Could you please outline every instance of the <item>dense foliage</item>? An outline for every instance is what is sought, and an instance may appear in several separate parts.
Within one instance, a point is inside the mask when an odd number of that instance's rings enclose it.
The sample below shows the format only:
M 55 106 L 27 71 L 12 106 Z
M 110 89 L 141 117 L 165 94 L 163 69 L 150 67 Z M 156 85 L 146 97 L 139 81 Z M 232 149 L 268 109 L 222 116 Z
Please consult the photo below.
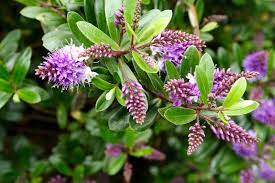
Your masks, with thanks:
M 0 2 L 1 39 L 0 53 L 0 182 L 62 183 L 71 182 L 77 183 L 140 182 L 180 183 L 187 182 L 230 182 L 234 183 L 275 182 L 275 60 L 274 41 L 275 5 L 274 1 L 244 0 L 114 0 L 16 0 Z

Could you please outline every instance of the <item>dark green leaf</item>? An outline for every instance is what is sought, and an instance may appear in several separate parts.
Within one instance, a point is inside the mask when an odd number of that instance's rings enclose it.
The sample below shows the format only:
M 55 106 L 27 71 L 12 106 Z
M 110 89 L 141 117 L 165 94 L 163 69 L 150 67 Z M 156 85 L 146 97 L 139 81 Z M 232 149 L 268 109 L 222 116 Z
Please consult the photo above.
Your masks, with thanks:
M 15 65 L 11 74 L 11 79 L 15 85 L 19 86 L 25 78 L 25 76 L 26 76 L 30 66 L 32 52 L 31 48 L 27 47 L 24 51 L 22 51 L 20 55 L 17 59 Z
M 4 92 L 0 92 L 0 109 L 6 104 L 12 95 L 12 94 Z
M 120 88 L 118 87 L 116 87 L 116 89 L 115 93 L 117 101 L 123 106 L 125 106 L 125 99 L 122 98 L 122 92 Z
M 199 53 L 196 47 L 195 46 L 191 46 L 185 51 L 184 55 L 180 68 L 181 77 L 184 78 L 189 73 L 193 73 L 195 70 L 195 66 L 199 64 L 199 59 L 200 61 L 199 54 Z
M 94 6 L 95 8 L 95 12 L 97 24 L 97 27 L 104 32 L 107 33 L 107 28 L 105 14 L 105 10 L 104 12 L 105 6 L 105 1 L 103 0 L 95 0 Z
M 110 92 L 106 91 L 103 93 L 102 94 L 98 99 L 96 103 L 95 109 L 96 107 L 96 111 L 103 111 L 107 109 L 113 102 L 115 97 L 115 90 L 111 89 L 113 90 L 108 91 Z
M 196 10 L 199 23 L 200 22 L 203 16 L 204 8 L 204 4 L 203 0 L 199 0 L 197 1 L 196 2 Z
M 110 89 L 114 88 L 115 85 L 108 82 L 100 78 L 100 75 L 95 77 L 92 79 L 93 86 L 94 85 L 98 88 L 102 90 L 112 90 Z
M 73 182 L 78 183 L 82 182 L 84 177 L 85 171 L 85 167 L 83 165 L 79 165 L 74 169 L 73 174 Z
M 196 116 L 196 111 L 194 110 L 181 107 L 170 107 L 164 114 L 165 118 L 169 121 L 176 125 L 181 125 L 189 123 L 195 120 L 197 115 Z
M 172 62 L 168 61 L 166 61 L 165 64 L 166 71 L 167 73 L 168 79 L 180 79 L 180 76 L 175 66 Z
M 81 21 L 77 23 L 77 25 L 81 32 L 92 42 L 96 44 L 104 43 L 105 44 L 110 44 L 113 50 L 119 50 L 119 48 L 118 44 L 103 32 L 99 29 L 93 25 L 87 22 Z
M 0 59 L 3 59 L 3 61 L 7 62 L 10 57 L 14 55 L 18 47 L 18 42 L 21 37 L 21 31 L 19 30 L 14 30 L 10 32 L 9 32 L 1 42 L 0 45 Z
M 167 110 L 173 106 L 171 105 L 167 105 L 169 106 L 163 107 L 158 109 L 159 114 L 164 118 L 166 119 L 164 115 Z
M 23 88 L 16 91 L 16 92 L 20 98 L 21 99 L 26 102 L 32 104 L 37 103 L 41 101 L 41 98 L 39 94 L 27 88 Z
M 201 67 L 197 66 L 195 71 L 196 75 L 196 78 L 198 86 L 200 93 L 200 97 L 204 104 L 207 105 L 208 105 L 208 95 L 210 91 L 210 90 L 207 80 L 207 76 L 205 70 L 204 71 Z
M 8 78 L 9 73 L 8 72 L 6 67 L 4 63 L 0 60 L 0 78 L 7 80 Z
M 237 103 L 243 95 L 246 89 L 247 85 L 246 79 L 243 77 L 242 77 L 238 79 L 232 86 L 227 96 L 224 101 L 223 106 L 223 107 L 228 108 Z
M 258 108 L 259 104 L 258 102 L 250 100 L 244 100 L 232 105 L 229 107 L 224 109 L 223 113 L 229 116 L 237 116 L 247 114 L 253 111 Z
M 127 110 L 123 107 L 120 108 L 115 112 L 114 113 L 109 119 L 108 121 L 109 129 L 113 131 L 121 131 L 128 127 L 129 123 L 130 115 Z
M 200 62 L 199 66 L 205 71 L 207 78 L 208 86 L 210 90 L 209 93 L 212 89 L 214 77 L 214 71 L 215 67 L 213 61 L 211 57 L 208 53 L 205 53 L 202 57 L 200 61 Z
M 52 155 L 49 159 L 50 162 L 57 171 L 61 173 L 66 175 L 70 175 L 71 173 L 71 171 L 67 163 L 61 159 L 62 158 L 56 155 L 53 156 Z
M 84 21 L 84 20 L 78 13 L 74 12 L 69 12 L 67 16 L 67 18 L 68 24 L 72 32 L 77 39 L 86 46 L 88 47 L 89 46 L 93 43 L 87 39 L 80 31 L 77 26 L 76 23 L 80 21 Z
M 84 0 L 84 10 L 86 18 L 87 21 L 95 25 L 96 23 L 96 19 L 94 4 L 95 4 L 95 0 Z
M 158 74 L 152 73 L 147 73 L 148 76 L 150 80 L 152 85 L 153 85 L 155 91 L 162 93 L 164 93 L 163 87 L 164 85 L 163 81 L 159 78 Z

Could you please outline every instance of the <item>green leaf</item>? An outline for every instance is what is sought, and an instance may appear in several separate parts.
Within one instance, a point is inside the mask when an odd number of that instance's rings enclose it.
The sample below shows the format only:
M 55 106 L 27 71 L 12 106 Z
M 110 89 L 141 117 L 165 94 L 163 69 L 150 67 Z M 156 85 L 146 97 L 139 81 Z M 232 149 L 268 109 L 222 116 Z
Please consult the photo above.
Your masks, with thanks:
M 142 16 L 139 22 L 139 26 L 138 29 L 139 31 L 144 27 L 149 24 L 150 24 L 150 23 L 161 11 L 157 9 L 154 9 L 149 11 L 144 15 Z
M 39 0 L 16 0 L 16 2 L 18 2 L 26 6 L 34 6 L 39 5 Z
M 8 81 L 5 80 L 0 78 L 0 92 L 12 93 L 13 89 L 11 85 Z
M 113 40 L 103 32 L 99 29 L 93 25 L 87 22 L 81 21 L 77 23 L 77 25 L 81 32 L 92 42 L 96 44 L 104 43 L 105 44 L 110 44 L 113 50 L 119 50 L 119 47 L 115 41 Z
M 109 100 L 106 100 L 106 96 L 108 93 L 108 91 L 105 91 L 98 99 L 96 102 L 96 107 L 95 105 L 96 111 L 103 111 L 107 109 L 113 102 L 115 97 L 115 95 L 116 94 L 112 93 Z
M 127 24 L 130 26 L 126 26 L 126 31 L 129 39 L 131 40 L 132 34 L 132 33 L 131 29 L 130 29 L 132 24 L 135 13 L 136 8 L 139 2 L 138 0 L 125 0 L 124 3 L 124 17 L 126 24 Z
M 41 100 L 45 100 L 49 99 L 50 96 L 49 96 L 48 92 L 44 89 L 38 86 L 29 85 L 31 86 L 23 87 L 26 89 L 34 92 L 35 93 L 39 94 L 39 95 L 41 99 Z
M 192 45 L 193 46 L 187 47 L 189 48 L 185 51 L 182 62 L 181 63 L 180 69 L 181 77 L 183 78 L 189 73 L 193 73 L 195 70 L 195 66 L 199 64 L 200 58 L 199 53 L 196 47 Z
M 160 93 L 164 93 L 163 87 L 164 85 L 163 81 L 159 78 L 158 74 L 154 73 L 147 73 L 148 76 L 151 82 L 152 87 L 153 85 L 154 90 Z
M 57 121 L 60 128 L 63 129 L 67 126 L 67 120 L 68 122 L 67 115 L 67 110 L 64 104 L 62 103 L 58 105 L 57 110 Z
M 223 103 L 223 107 L 225 108 L 229 108 L 230 107 L 238 102 L 245 92 L 247 85 L 246 79 L 243 77 L 241 77 L 233 84 L 228 94 Z
M 58 13 L 52 12 L 45 12 L 38 14 L 36 17 L 36 19 L 40 21 L 42 24 L 46 26 L 51 30 L 55 29 L 56 27 L 64 23 L 66 23 L 64 18 L 57 14 Z
M 136 72 L 137 77 L 140 82 L 149 89 L 153 88 L 151 87 L 151 83 L 149 78 L 147 74 L 141 69 L 140 68 L 135 61 L 134 63 L 133 61 L 134 68 Z
M 73 182 L 78 183 L 82 182 L 84 177 L 85 172 L 85 168 L 84 165 L 79 165 L 74 169 L 73 174 Z
M 159 69 L 157 64 L 155 64 L 153 68 L 147 63 L 145 61 L 140 54 L 134 51 L 132 51 L 132 53 L 134 60 L 140 68 L 144 71 L 148 73 L 157 73 Z
M 124 164 L 127 158 L 126 154 L 120 154 L 119 156 L 115 157 L 111 157 L 108 162 L 107 167 L 107 171 L 109 175 L 114 175 L 118 173 L 120 171 Z
M 54 30 L 47 33 L 42 37 L 43 45 L 44 47 L 50 51 L 53 51 L 63 47 L 66 45 L 72 40 L 73 43 L 77 44 L 78 42 L 78 41 L 74 36 L 68 25 L 69 24 L 62 24 L 54 29 Z
M 175 66 L 172 62 L 168 61 L 166 61 L 165 64 L 165 66 L 167 74 L 169 80 L 172 79 L 180 79 L 180 76 Z
M 18 41 L 20 40 L 21 36 L 21 31 L 19 30 L 14 30 L 10 32 L 9 32 L 1 42 L 0 45 L 0 59 L 3 59 L 3 61 L 7 62 L 10 57 L 12 57 L 15 53 L 18 47 Z
M 123 79 L 122 83 L 123 82 L 128 79 L 132 80 L 133 81 L 137 81 L 137 80 L 134 74 L 126 63 L 121 59 L 119 61 L 119 68 L 122 74 L 122 79 Z
M 229 107 L 224 109 L 223 113 L 229 116 L 235 116 L 247 114 L 253 111 L 258 108 L 259 104 L 258 102 L 250 100 L 244 100 L 239 102 L 235 104 L 234 104 Z
M 189 123 L 195 120 L 197 115 L 196 116 L 196 111 L 194 110 L 181 107 L 170 107 L 164 114 L 165 118 L 169 121 L 176 125 L 181 125 Z
M 275 70 L 275 52 L 274 50 L 270 50 L 268 54 L 269 55 L 268 59 L 267 68 L 267 74 L 268 78 L 272 78 L 273 74 L 274 76 Z
M 229 124 L 229 122 L 225 117 L 223 112 L 219 111 L 218 113 L 218 117 L 222 120 L 223 123 L 228 124 Z
M 110 37 L 117 42 L 118 42 L 119 38 L 119 32 L 117 28 L 115 26 L 114 21 L 114 17 L 115 13 L 120 7 L 122 3 L 122 0 L 105 0 L 105 13 L 107 25 L 109 32 Z
M 94 4 L 95 4 L 95 0 L 84 0 L 84 9 L 86 20 L 91 23 L 95 25 L 96 23 L 96 18 Z
M 41 98 L 39 94 L 27 88 L 23 88 L 16 91 L 16 93 L 20 98 L 21 99 L 26 102 L 32 104 L 37 103 L 41 101 Z
M 12 95 L 11 93 L 1 92 L 0 90 L 0 109 L 8 102 Z
M 141 147 L 143 148 L 135 149 L 133 150 L 135 151 L 130 152 L 130 156 L 131 155 L 135 157 L 141 157 L 148 156 L 152 154 L 154 150 L 152 147 Z
M 202 27 L 201 32 L 208 32 L 213 30 L 217 28 L 219 27 L 217 26 L 219 26 L 217 22 L 210 22 L 208 23 Z
M 197 84 L 200 92 L 200 98 L 206 106 L 207 104 L 208 106 L 208 95 L 210 91 L 210 89 L 207 81 L 207 77 L 206 73 L 201 67 L 197 66 L 195 71 L 196 75 Z
M 123 106 L 125 106 L 125 99 L 122 98 L 122 92 L 120 88 L 118 87 L 116 87 L 116 89 L 115 93 L 117 101 Z
M 84 20 L 78 13 L 74 12 L 69 12 L 67 16 L 67 18 L 68 24 L 74 36 L 82 43 L 86 46 L 88 47 L 89 46 L 93 43 L 87 39 L 80 31 L 77 26 L 76 23 L 80 21 L 84 21 Z
M 28 47 L 20 53 L 20 55 L 16 60 L 16 61 L 15 65 L 11 74 L 11 79 L 15 85 L 19 86 L 25 78 L 30 67 L 30 66 L 32 51 L 30 47 Z
M 104 12 L 105 6 L 105 1 L 103 0 L 95 0 L 94 6 L 95 8 L 95 12 L 97 24 L 97 27 L 101 30 L 106 33 L 107 32 L 107 28 L 105 14 L 105 10 Z
M 123 141 L 126 146 L 131 149 L 132 148 L 134 147 L 135 143 L 135 134 L 136 134 L 134 130 L 133 129 L 129 127 L 129 128 L 126 129 L 123 137 Z
M 173 106 L 170 104 L 168 106 L 164 107 L 158 109 L 159 114 L 164 118 L 166 117 L 164 115 L 167 110 Z
M 6 80 L 8 80 L 9 74 L 6 67 L 4 63 L 0 60 L 0 78 Z
M 166 10 L 159 13 L 152 19 L 151 19 L 150 23 L 149 23 L 142 28 L 137 35 L 139 38 L 139 44 L 144 44 L 149 42 L 156 36 L 164 30 L 168 25 L 172 17 L 172 11 L 170 10 Z
M 200 64 L 199 65 L 206 73 L 208 84 L 210 90 L 211 92 L 213 84 L 214 76 L 214 71 L 215 67 L 213 61 L 211 57 L 208 53 L 205 53 L 202 57 L 200 61 Z
M 71 171 L 67 163 L 63 160 L 57 155 L 53 155 L 55 156 L 51 156 L 49 159 L 50 162 L 57 171 L 61 173 L 66 175 L 70 175 L 71 173 Z
M 146 117 L 143 123 L 142 124 L 138 124 L 132 119 L 134 118 L 130 118 L 130 125 L 134 130 L 139 131 L 143 131 L 147 129 L 151 126 L 152 126 L 155 121 L 155 119 L 157 115 L 158 111 L 156 110 L 158 109 L 155 105 L 153 108 L 152 106 L 148 112 L 147 111 Z
M 203 16 L 204 8 L 204 4 L 203 0 L 199 0 L 197 1 L 196 2 L 196 10 L 199 23 L 200 22 Z
M 94 85 L 101 90 L 112 90 L 110 89 L 114 88 L 115 85 L 108 82 L 100 78 L 100 75 L 95 77 L 92 79 L 93 86 Z
M 23 8 L 20 12 L 20 14 L 28 18 L 35 19 L 39 14 L 44 13 L 52 12 L 52 11 L 46 8 L 35 6 L 30 6 Z
M 113 131 L 121 131 L 128 127 L 129 123 L 130 115 L 127 110 L 123 107 L 120 108 L 114 112 L 112 116 L 109 118 L 108 123 L 109 129 Z

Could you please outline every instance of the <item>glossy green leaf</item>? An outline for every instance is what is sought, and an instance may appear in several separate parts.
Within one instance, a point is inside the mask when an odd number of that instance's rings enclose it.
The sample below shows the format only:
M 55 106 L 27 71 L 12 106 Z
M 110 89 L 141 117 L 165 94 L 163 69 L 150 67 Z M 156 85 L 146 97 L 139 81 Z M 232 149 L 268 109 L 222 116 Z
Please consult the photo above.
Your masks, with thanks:
M 34 92 L 35 93 L 39 94 L 39 95 L 41 99 L 42 100 L 46 100 L 50 98 L 48 97 L 50 97 L 48 92 L 44 89 L 38 86 L 30 85 L 31 86 L 23 87 L 26 89 Z
M 134 74 L 129 67 L 123 60 L 119 60 L 119 67 L 121 74 L 122 72 L 123 79 L 122 77 L 123 81 L 121 82 L 125 82 L 124 81 L 129 79 L 133 81 L 138 81 L 135 76 Z
M 139 22 L 139 26 L 138 29 L 139 31 L 144 27 L 150 23 L 161 11 L 157 9 L 154 9 L 147 12 L 147 13 L 142 16 Z
M 173 63 L 169 61 L 166 61 L 165 64 L 166 72 L 169 80 L 170 79 L 179 79 L 180 77 L 179 73 L 178 73 L 177 69 Z
M 105 14 L 105 10 L 104 12 L 105 6 L 105 1 L 103 0 L 95 0 L 94 5 L 94 9 L 96 17 L 97 25 L 98 28 L 104 32 L 107 33 L 107 28 Z
M 14 84 L 18 86 L 20 85 L 25 78 L 30 67 L 30 65 L 32 53 L 31 47 L 30 49 L 29 47 L 27 48 L 21 52 L 20 56 L 17 59 L 15 65 L 11 74 L 11 79 Z
M 113 50 L 119 50 L 119 48 L 118 44 L 103 32 L 99 29 L 93 25 L 87 22 L 81 21 L 77 23 L 77 25 L 81 32 L 92 42 L 96 44 L 104 43 L 105 44 L 110 44 Z
M 207 76 L 206 72 L 202 68 L 198 66 L 195 71 L 196 75 L 197 84 L 200 92 L 200 98 L 206 106 L 207 104 L 208 106 L 208 94 L 210 93 L 210 89 L 207 81 Z
M 57 121 L 60 128 L 63 129 L 67 126 L 67 120 L 68 122 L 67 115 L 67 110 L 64 104 L 62 104 L 62 103 L 58 105 L 57 110 Z
M 253 111 L 258 108 L 259 104 L 258 102 L 250 100 L 244 100 L 239 102 L 235 104 L 234 104 L 229 107 L 224 109 L 223 113 L 229 116 L 235 116 L 247 114 Z
M 150 23 L 149 23 L 142 28 L 137 35 L 138 36 L 140 40 L 139 42 L 140 44 L 144 44 L 150 42 L 153 38 L 164 30 L 168 25 L 172 17 L 172 11 L 170 10 L 166 10 L 159 13 L 152 19 L 151 19 Z
M 12 95 L 11 93 L 1 92 L 0 90 L 0 109 L 8 102 Z
M 187 77 L 185 76 L 189 73 L 193 73 L 195 70 L 195 66 L 199 64 L 200 58 L 199 53 L 196 47 L 192 45 L 185 51 L 180 67 L 180 71 L 181 75 L 182 78 Z
M 123 106 L 125 106 L 125 100 L 126 99 L 122 98 L 122 92 L 120 88 L 118 87 L 116 87 L 115 93 L 117 101 Z
M 93 43 L 87 39 L 80 31 L 77 26 L 76 23 L 80 21 L 84 21 L 84 20 L 78 13 L 74 12 L 72 12 L 72 11 L 68 13 L 67 18 L 68 24 L 74 36 L 82 43 L 86 46 L 88 47 L 89 46 Z
M 13 89 L 11 84 L 7 81 L 3 79 L 0 78 L 0 90 L 1 92 L 12 93 Z
M 199 0 L 197 1 L 196 2 L 196 10 L 199 23 L 200 22 L 203 16 L 204 8 L 204 4 L 203 0 Z
M 157 73 L 159 69 L 157 64 L 154 65 L 154 67 L 152 67 L 147 63 L 146 62 L 139 53 L 138 53 L 134 51 L 132 51 L 132 53 L 134 60 L 140 68 L 144 71 L 148 73 Z
M 9 75 L 9 74 L 6 67 L 4 63 L 0 60 L 0 78 L 3 79 L 7 80 Z
M 95 5 L 95 0 L 84 0 L 84 9 L 86 20 L 91 23 L 95 25 L 96 23 L 96 17 L 95 13 L 94 9 L 95 11 L 94 3 Z
M 48 9 L 43 7 L 33 6 L 29 6 L 24 8 L 20 11 L 20 14 L 28 18 L 35 19 L 39 14 L 51 12 L 52 11 Z
M 109 119 L 108 122 L 109 129 L 113 131 L 121 131 L 128 127 L 129 125 L 130 114 L 128 112 L 124 107 L 118 108 Z
M 196 111 L 194 110 L 181 107 L 171 107 L 173 108 L 169 108 L 164 114 L 165 118 L 169 121 L 176 125 L 181 125 L 189 123 L 195 120 L 196 118 Z
M 164 84 L 162 80 L 159 78 L 158 74 L 154 73 L 147 73 L 148 76 L 151 82 L 152 87 L 153 85 L 154 90 L 160 93 L 165 93 L 163 89 Z
M 120 171 L 124 164 L 126 160 L 127 156 L 124 154 L 120 154 L 119 156 L 115 157 L 111 157 L 108 162 L 107 167 L 107 171 L 109 175 L 114 175 L 118 172 Z
M 232 86 L 223 103 L 223 107 L 225 108 L 229 108 L 230 107 L 238 102 L 245 92 L 247 85 L 246 79 L 243 77 L 242 77 L 238 79 Z
M 164 118 L 166 117 L 164 115 L 167 110 L 173 106 L 170 104 L 168 106 L 164 107 L 158 109 L 159 114 Z
M 8 62 L 8 58 L 9 60 L 15 53 L 18 47 L 18 42 L 21 37 L 21 31 L 16 29 L 8 33 L 1 42 L 0 45 L 0 59 L 2 59 L 2 61 Z
M 108 95 L 108 91 L 104 91 L 106 92 L 102 93 L 102 95 L 97 99 L 95 109 L 96 107 L 96 111 L 103 111 L 107 109 L 113 102 L 115 97 L 115 95 L 113 92 L 109 99 L 108 101 L 106 98 L 107 93 Z
M 114 20 L 114 16 L 116 11 L 120 8 L 122 4 L 122 0 L 105 0 L 105 13 L 107 25 L 109 32 L 110 37 L 117 42 L 118 42 L 119 38 L 119 32 L 117 28 L 115 27 Z
M 32 104 L 37 103 L 41 101 L 41 98 L 39 94 L 27 88 L 23 88 L 16 91 L 16 92 L 20 98 L 21 99 L 26 102 Z
M 101 76 L 97 76 L 93 78 L 92 81 L 93 85 L 94 85 L 101 90 L 112 90 L 110 89 L 114 88 L 115 85 L 110 83 L 106 81 L 101 78 L 99 77 Z
M 214 77 L 214 71 L 215 67 L 213 61 L 211 57 L 208 53 L 205 53 L 202 57 L 200 61 L 200 62 L 199 66 L 205 71 L 207 78 L 208 86 L 211 92 L 212 89 Z
M 217 28 L 218 28 L 218 23 L 216 22 L 210 22 L 208 23 L 202 27 L 201 32 L 208 32 L 213 30 Z

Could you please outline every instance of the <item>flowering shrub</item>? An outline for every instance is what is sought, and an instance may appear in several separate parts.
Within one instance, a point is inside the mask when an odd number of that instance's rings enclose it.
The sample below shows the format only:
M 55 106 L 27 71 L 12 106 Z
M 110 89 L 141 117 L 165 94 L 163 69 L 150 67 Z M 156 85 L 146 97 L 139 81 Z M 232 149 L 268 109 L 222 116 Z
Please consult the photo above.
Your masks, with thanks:
M 251 16 L 251 12 L 244 12 L 244 17 L 239 17 L 236 7 L 245 10 L 248 4 L 255 12 L 255 16 L 272 16 L 274 3 L 269 1 L 248 3 L 238 0 L 231 2 L 222 15 L 210 13 L 224 6 L 223 2 L 208 2 L 201 0 L 154 1 L 146 0 L 76 0 L 70 1 L 16 0 L 20 9 L 20 29 L 9 32 L 2 40 L 0 46 L 0 117 L 3 122 L 1 126 L 0 144 L 1 158 L 0 182 L 47 182 L 51 183 L 82 182 L 88 183 L 105 182 L 234 182 L 248 183 L 259 181 L 275 181 L 274 133 L 275 121 L 274 79 L 275 53 L 272 49 L 273 31 L 265 17 L 255 22 L 264 22 L 267 26 L 261 29 L 253 21 L 244 19 Z M 32 29 L 32 18 L 41 23 Z M 227 17 L 228 12 L 233 12 L 233 17 Z M 28 41 L 25 36 L 33 38 Z

